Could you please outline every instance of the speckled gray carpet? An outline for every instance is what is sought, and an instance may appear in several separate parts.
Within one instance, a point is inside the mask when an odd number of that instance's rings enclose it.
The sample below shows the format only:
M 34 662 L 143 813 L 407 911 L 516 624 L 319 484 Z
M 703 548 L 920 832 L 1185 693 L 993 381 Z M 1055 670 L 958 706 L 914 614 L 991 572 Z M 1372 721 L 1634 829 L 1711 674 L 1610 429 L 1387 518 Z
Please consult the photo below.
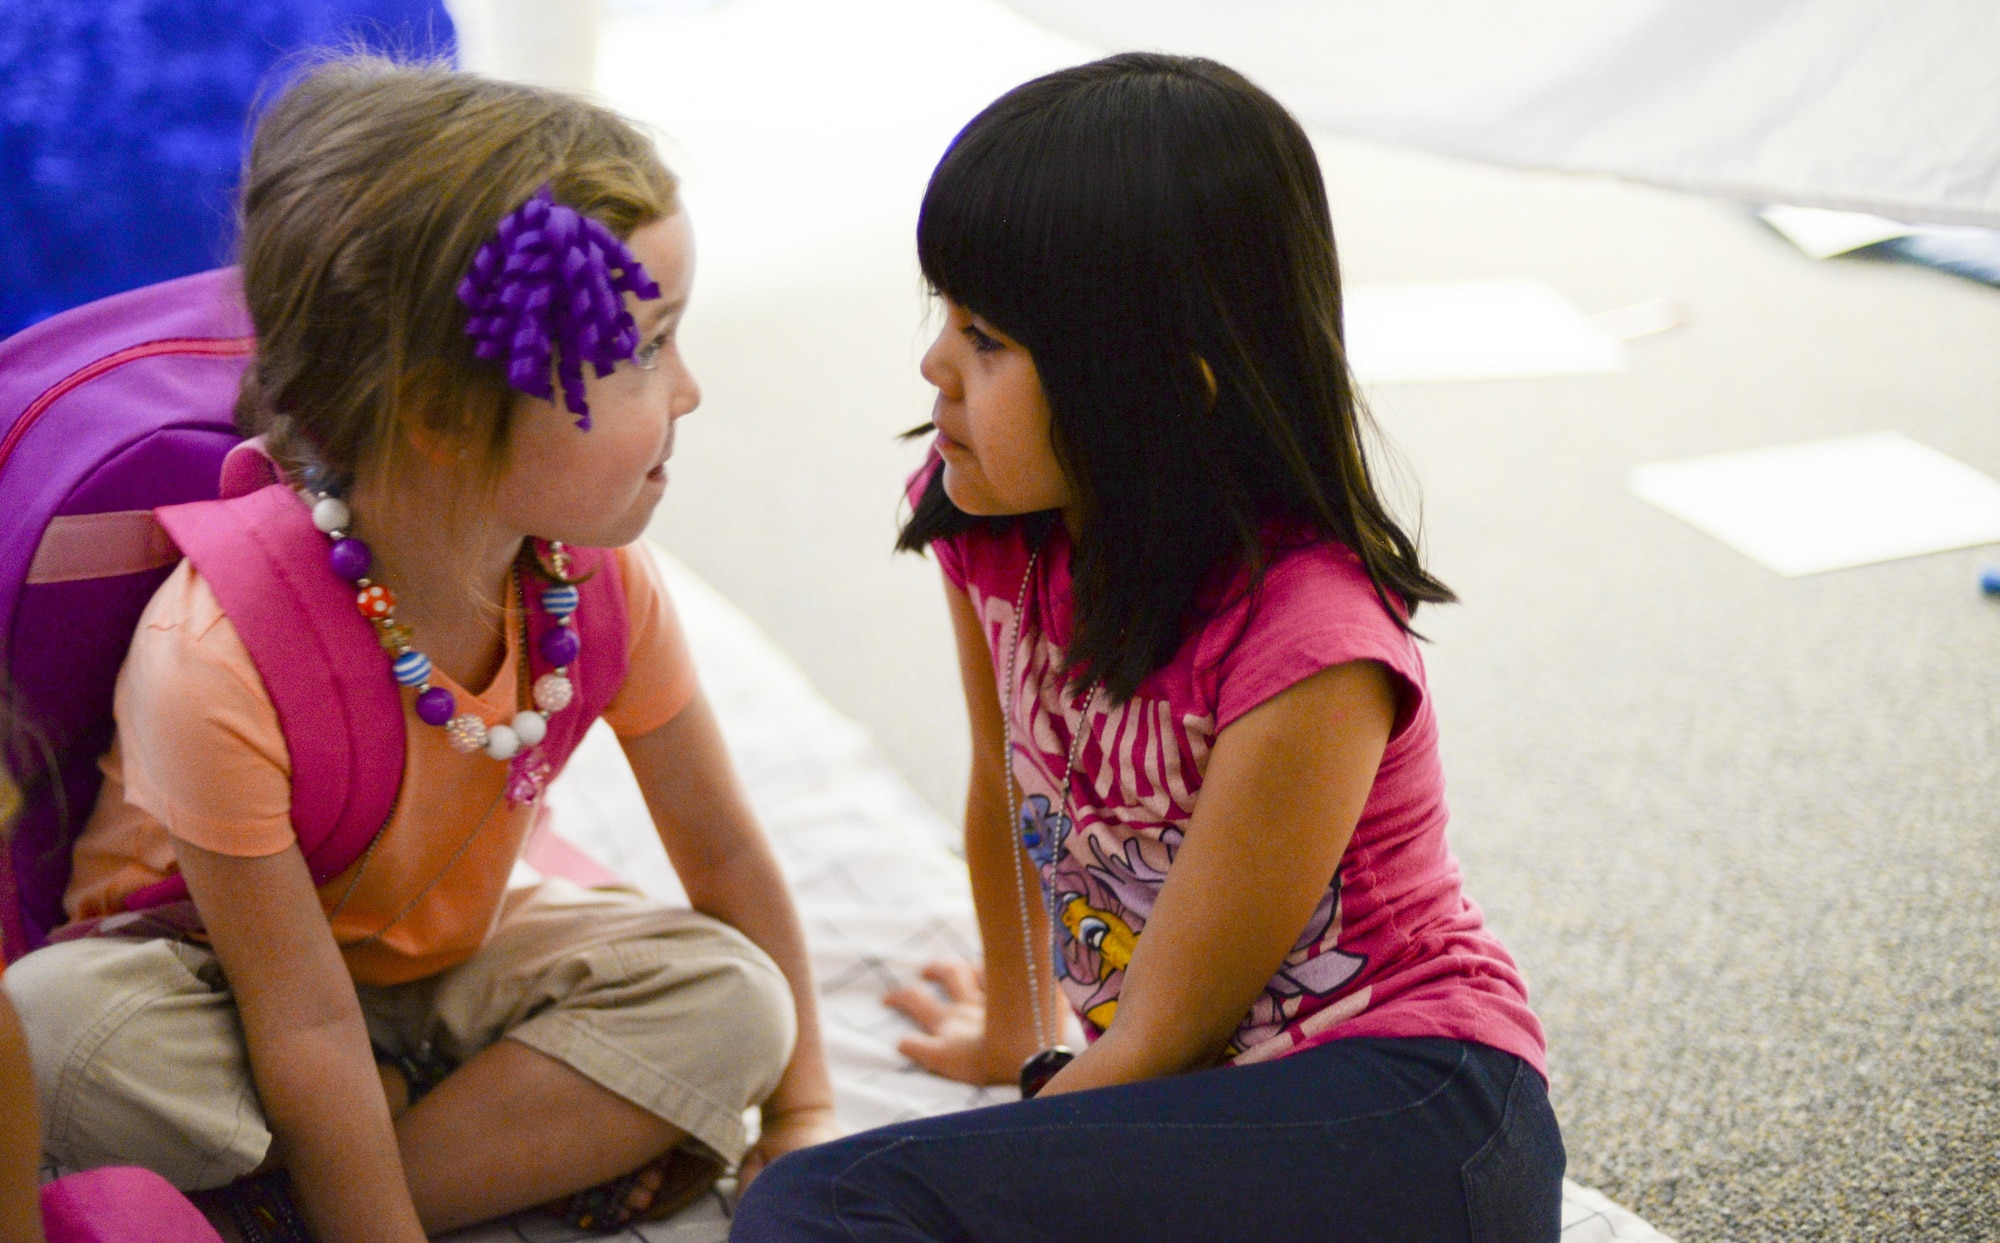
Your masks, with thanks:
M 1598 1186 L 1682 1241 L 2000 1239 L 2000 609 L 1974 581 L 1987 548 L 1787 581 L 1624 493 L 1623 474 L 1638 461 L 1893 428 L 2000 477 L 2000 292 L 1864 261 L 1811 268 L 1716 212 L 1711 222 L 1727 243 L 1678 268 L 1674 285 L 1691 310 L 1686 330 L 1634 345 L 1634 371 L 1618 377 L 1384 390 L 1381 418 L 1422 481 L 1434 565 L 1466 602 L 1420 618 L 1443 725 L 1457 845 L 1474 893 L 1527 968 L 1550 1036 L 1554 1092 L 1576 1179 Z M 1773 264 L 1777 280 L 1760 289 L 1743 265 Z

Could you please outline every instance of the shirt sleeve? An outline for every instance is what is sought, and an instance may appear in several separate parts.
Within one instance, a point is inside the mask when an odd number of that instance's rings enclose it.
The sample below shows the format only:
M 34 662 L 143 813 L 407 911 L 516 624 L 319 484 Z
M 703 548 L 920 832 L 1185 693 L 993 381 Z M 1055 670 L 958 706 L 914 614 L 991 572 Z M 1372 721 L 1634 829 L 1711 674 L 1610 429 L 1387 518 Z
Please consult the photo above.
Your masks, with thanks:
M 928 550 L 937 562 L 946 580 L 962 592 L 967 588 L 967 574 L 959 541 L 963 536 L 937 539 L 930 544 Z M 906 483 L 905 498 L 913 510 L 917 507 L 933 479 L 943 468 L 943 460 L 934 446 L 925 461 Z
M 648 733 L 677 716 L 695 697 L 699 684 L 692 654 L 654 554 L 642 539 L 615 552 L 622 579 L 628 614 L 628 671 L 624 682 L 602 715 L 618 736 L 626 739 Z
M 936 560 L 945 579 L 961 592 L 968 591 L 969 575 L 964 563 L 963 551 L 958 547 L 958 536 L 934 541 L 929 548 Z
M 1354 554 L 1337 545 L 1316 545 L 1292 551 L 1273 562 L 1257 591 L 1245 599 L 1232 623 L 1212 630 L 1218 650 L 1203 654 L 1217 669 L 1217 732 L 1270 698 L 1326 668 L 1362 660 L 1375 661 L 1389 670 L 1397 693 L 1397 715 L 1390 734 L 1393 741 L 1416 717 L 1425 697 L 1421 659 L 1410 636 L 1397 624 Z
M 246 648 L 206 586 L 185 562 L 158 592 L 136 632 L 117 683 L 114 701 L 122 760 L 125 800 L 159 821 L 172 836 L 217 853 L 251 858 L 279 853 L 297 840 L 291 823 L 289 755 L 277 715 Z

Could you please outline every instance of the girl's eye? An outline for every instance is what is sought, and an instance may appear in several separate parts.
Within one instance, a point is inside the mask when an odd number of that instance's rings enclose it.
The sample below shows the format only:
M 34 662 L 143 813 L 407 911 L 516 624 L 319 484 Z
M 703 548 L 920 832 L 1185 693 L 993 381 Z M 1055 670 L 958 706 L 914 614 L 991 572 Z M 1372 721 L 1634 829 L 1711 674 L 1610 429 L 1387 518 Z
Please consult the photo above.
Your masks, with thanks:
M 655 369 L 666 340 L 664 336 L 658 336 L 643 344 L 634 354 L 633 361 L 642 370 L 650 371 Z
M 980 329 L 975 325 L 967 324 L 963 330 L 966 337 L 976 352 L 983 353 L 996 352 L 1004 348 L 1003 343 Z

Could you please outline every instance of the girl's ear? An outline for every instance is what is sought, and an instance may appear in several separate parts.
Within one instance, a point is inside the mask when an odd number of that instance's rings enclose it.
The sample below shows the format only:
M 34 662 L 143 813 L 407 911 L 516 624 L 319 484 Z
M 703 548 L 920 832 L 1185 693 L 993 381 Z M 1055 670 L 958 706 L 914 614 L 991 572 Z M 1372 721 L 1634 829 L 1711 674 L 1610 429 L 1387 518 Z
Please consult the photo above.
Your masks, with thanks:
M 426 470 L 434 472 L 443 471 L 455 478 L 470 474 L 472 451 L 461 437 L 443 429 L 432 427 L 422 420 L 414 420 L 403 429 L 402 438 L 407 461 L 412 459 Z
M 436 419 L 436 407 L 450 390 L 436 363 L 419 363 L 407 370 L 396 385 L 396 399 L 402 414 L 397 420 L 403 441 L 411 453 L 432 466 L 450 467 L 461 463 L 469 455 L 462 436 L 454 434 L 453 421 Z
M 410 452 L 431 466 L 447 466 L 464 456 L 463 448 L 454 444 L 451 438 L 438 430 L 430 427 L 421 418 L 407 423 L 403 430 L 403 438 Z

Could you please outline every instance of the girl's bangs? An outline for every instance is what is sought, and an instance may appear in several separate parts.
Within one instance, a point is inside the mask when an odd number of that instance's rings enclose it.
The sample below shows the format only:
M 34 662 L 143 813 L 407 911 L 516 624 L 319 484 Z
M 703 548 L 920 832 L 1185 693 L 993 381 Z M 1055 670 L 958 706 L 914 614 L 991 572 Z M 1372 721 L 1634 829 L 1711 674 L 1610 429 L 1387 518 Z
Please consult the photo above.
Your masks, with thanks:
M 969 123 L 954 141 L 931 178 L 920 209 L 916 239 L 920 268 L 932 291 L 982 316 L 1017 340 L 1031 337 L 1033 290 L 1047 286 L 1048 244 L 1061 234 L 1050 226 L 1057 209 L 1050 201 L 1061 179 L 1050 177 L 1045 151 L 1037 154 L 1029 136 L 1017 132 L 1020 118 L 1004 114 L 1007 96 Z

